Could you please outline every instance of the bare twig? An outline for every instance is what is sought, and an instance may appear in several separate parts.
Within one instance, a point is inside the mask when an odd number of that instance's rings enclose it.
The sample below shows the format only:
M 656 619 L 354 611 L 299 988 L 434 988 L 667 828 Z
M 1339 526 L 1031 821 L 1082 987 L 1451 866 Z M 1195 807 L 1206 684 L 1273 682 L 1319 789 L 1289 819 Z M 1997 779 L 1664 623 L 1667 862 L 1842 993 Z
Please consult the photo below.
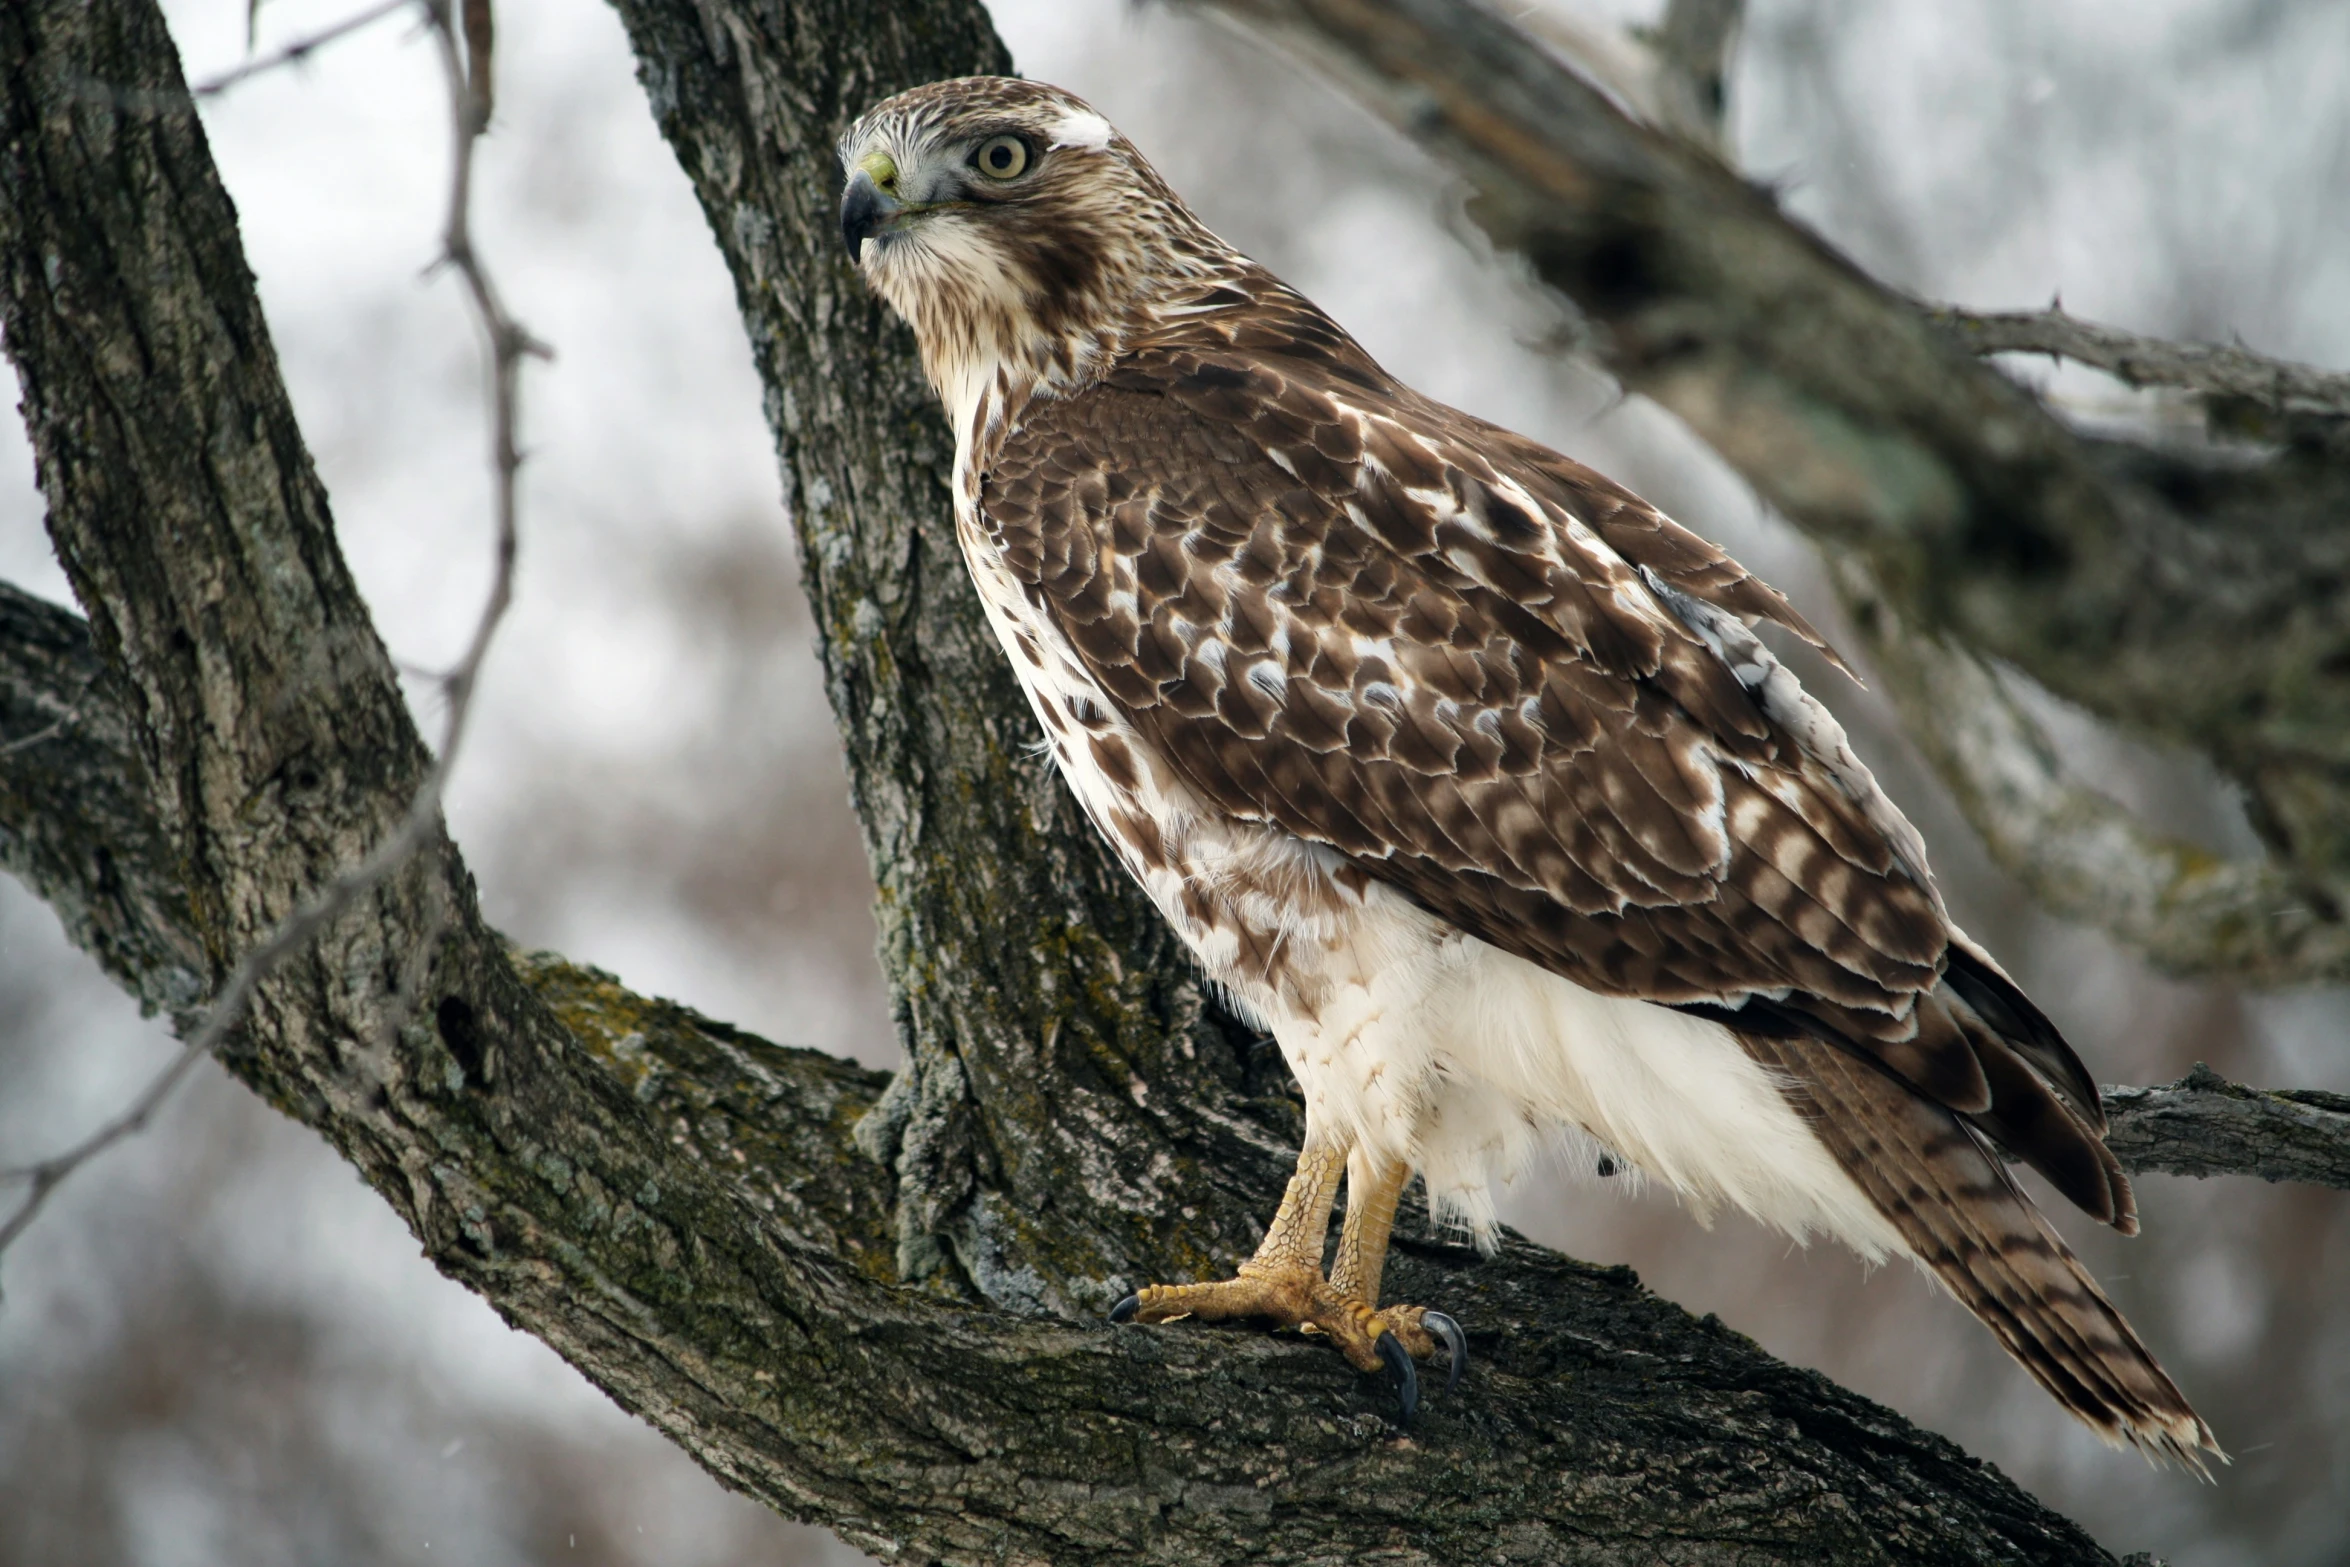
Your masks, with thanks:
M 0 1172 L 0 1179 L 25 1183 L 25 1197 L 0 1225 L 0 1255 L 26 1230 L 58 1186 L 97 1156 L 144 1129 L 180 1082 L 236 1028 L 257 989 L 272 972 L 395 872 L 440 831 L 440 806 L 464 739 L 481 668 L 511 602 L 517 543 L 516 477 L 520 464 L 517 434 L 520 363 L 525 356 L 549 354 L 508 312 L 475 249 L 470 228 L 474 145 L 484 125 L 457 46 L 449 0 L 393 0 L 296 46 L 305 50 L 403 6 L 421 4 L 441 46 L 452 116 L 452 165 L 442 261 L 461 275 L 490 348 L 496 536 L 492 585 L 462 657 L 440 680 L 446 706 L 441 749 L 399 824 L 375 849 L 300 906 L 239 961 L 179 1053 L 119 1115 L 65 1151 L 28 1166 Z M 402 968 L 396 1017 L 411 1008 L 446 918 L 445 897 L 436 888 L 434 912 Z M 297 55 L 283 52 L 232 75 L 239 79 Z
M 493 71 L 494 21 L 491 0 L 463 0 L 462 14 L 468 84 L 475 126 L 486 131 L 494 109 L 494 75 Z
M 189 89 L 188 96 L 196 100 L 211 98 L 252 77 L 302 61 L 321 48 L 357 32 L 401 10 L 417 7 L 423 0 L 382 0 L 322 29 L 296 39 L 267 54 L 256 56 Z
M 407 9 L 429 9 L 428 0 L 381 0 L 329 26 L 296 39 L 266 54 L 255 56 L 192 87 L 176 90 L 134 89 L 88 79 L 72 81 L 68 89 L 74 96 L 129 113 L 193 113 L 202 102 L 222 95 L 234 87 L 253 78 L 304 61 L 324 47 L 352 35 L 385 18 Z
M 2109 373 L 2131 387 L 2174 387 L 2202 394 L 2243 398 L 2277 410 L 2350 419 L 2350 376 L 2257 354 L 2237 346 L 2166 341 L 2079 319 L 2054 306 L 2043 311 L 1977 313 L 1948 307 L 1928 311 L 1931 318 L 1956 332 L 1975 353 L 2032 352 L 2067 358 Z
M 82 720 L 84 703 L 91 695 L 91 680 L 85 680 L 74 694 L 40 704 L 56 714 L 51 722 L 35 730 L 0 744 L 0 759 L 54 740 Z
M 68 713 L 40 729 L 0 744 L 0 756 L 6 756 L 43 743 L 62 733 L 74 721 L 74 714 Z
M 1733 46 L 1743 15 L 1743 0 L 1670 0 L 1663 18 L 1654 31 L 1653 44 L 1665 79 L 1660 95 L 1667 120 L 1711 149 L 1721 149 L 1728 98 L 1728 75 Z

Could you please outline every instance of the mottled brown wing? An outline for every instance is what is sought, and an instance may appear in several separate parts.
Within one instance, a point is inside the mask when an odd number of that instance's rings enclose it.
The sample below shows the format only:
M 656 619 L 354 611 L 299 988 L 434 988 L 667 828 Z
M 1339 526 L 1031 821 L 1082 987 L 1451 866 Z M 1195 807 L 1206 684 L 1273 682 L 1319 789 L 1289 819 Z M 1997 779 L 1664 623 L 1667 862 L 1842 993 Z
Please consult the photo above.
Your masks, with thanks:
M 1478 937 L 1603 993 L 1739 1014 L 1741 1027 L 1793 1027 L 1835 1038 L 1953 1110 L 2018 1123 L 2066 1113 L 2019 1063 L 2005 1106 L 1987 1070 L 2015 1061 L 1943 980 L 1949 926 L 1922 867 L 1765 705 L 1667 599 L 1773 620 L 1817 640 L 1783 600 L 1723 554 L 1568 458 L 1400 389 L 1311 308 L 1290 296 L 1265 307 L 1205 313 L 1173 340 L 1132 353 L 1093 391 L 1029 408 L 985 474 L 980 511 L 1010 569 L 1058 624 L 1108 694 L 1197 790 L 1225 810 L 1327 845 Z M 2118 1217 L 2105 1165 L 2084 1148 L 2056 1146 L 2051 1178 L 2093 1212 Z

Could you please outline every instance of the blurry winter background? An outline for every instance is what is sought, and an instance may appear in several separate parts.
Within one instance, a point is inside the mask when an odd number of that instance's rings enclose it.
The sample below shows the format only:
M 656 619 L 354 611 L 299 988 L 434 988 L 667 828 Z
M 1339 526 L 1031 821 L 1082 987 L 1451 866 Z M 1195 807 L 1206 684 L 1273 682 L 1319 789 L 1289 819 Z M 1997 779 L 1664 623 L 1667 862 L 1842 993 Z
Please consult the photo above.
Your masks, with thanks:
M 643 102 L 616 19 L 594 0 L 502 0 L 499 126 L 488 144 L 479 231 L 519 315 L 561 355 L 529 378 L 521 604 L 497 648 L 449 813 L 497 925 L 781 1040 L 892 1062 L 855 835 L 754 383 L 718 255 Z M 411 1238 L 327 1148 L 209 1069 L 155 1130 L 81 1177 L 8 1260 L 0 1319 L 0 1564 L 558 1563 L 854 1562 L 855 1553 L 734 1497 L 421 1259 Z M 1739 161 L 1879 276 L 1923 296 L 1991 308 L 2045 303 L 2156 334 L 2210 337 L 2335 367 L 2350 365 L 2350 8 L 2329 0 L 1761 1 L 1738 54 L 1731 124 Z M 2149 1177 L 2138 1242 L 2067 1226 L 2239 1459 L 2208 1488 L 2098 1448 L 1917 1277 L 1789 1248 L 1735 1221 L 1706 1234 L 1668 1202 L 1551 1178 L 1520 1193 L 1516 1222 L 1589 1260 L 1632 1263 L 1652 1286 L 1947 1433 L 2122 1550 L 2151 1549 L 2177 1563 L 2350 1561 L 2350 1202 L 2337 1192 Z M 1409 382 L 1593 461 L 1732 548 L 1825 623 L 1835 618 L 1809 551 L 1665 418 L 1542 348 L 1558 317 L 1470 236 L 1440 175 L 1315 79 L 1208 23 L 1120 0 L 1006 0 L 996 16 L 1023 70 L 1079 90 L 1129 132 L 1218 229 L 1315 296 Z M 428 47 L 398 21 L 235 91 L 203 112 L 342 536 L 395 657 L 427 669 L 453 657 L 488 573 L 479 353 L 453 285 L 428 278 L 444 178 L 443 91 Z M 2256 1083 L 2350 1089 L 2350 997 L 2258 996 L 2161 980 L 2097 935 L 2041 917 L 1994 871 L 1867 694 L 1831 689 L 1871 761 L 1925 828 L 1955 907 L 2068 1030 L 2103 1081 L 2167 1081 L 2199 1059 Z M 0 1164 L 47 1152 L 121 1104 L 170 1049 L 14 883 L 0 883 Z M 2059 717 L 2081 768 L 2174 827 L 2240 850 L 2244 828 L 2206 775 Z M 0 576 L 65 601 L 20 431 L 0 429 Z M 243 0 L 175 0 L 169 7 L 193 79 L 236 63 L 245 44 Z M 260 13 L 263 47 L 335 20 L 339 0 L 274 0 Z M 2055 384 L 2083 418 L 2160 415 L 2091 375 Z M 1549 0 L 1562 26 L 1643 21 L 1654 5 Z

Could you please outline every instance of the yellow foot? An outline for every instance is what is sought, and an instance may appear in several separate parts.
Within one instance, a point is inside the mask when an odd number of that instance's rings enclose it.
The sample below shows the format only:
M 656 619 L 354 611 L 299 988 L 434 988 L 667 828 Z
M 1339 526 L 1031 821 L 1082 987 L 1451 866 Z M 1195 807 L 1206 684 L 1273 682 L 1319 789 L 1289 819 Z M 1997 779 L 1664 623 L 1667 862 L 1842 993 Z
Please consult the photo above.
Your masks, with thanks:
M 1385 1370 L 1396 1387 L 1404 1425 L 1411 1423 L 1420 1400 L 1414 1358 L 1430 1359 L 1441 1341 L 1449 1352 L 1448 1394 L 1457 1384 L 1467 1361 L 1465 1334 L 1450 1316 L 1421 1307 L 1396 1306 L 1377 1311 L 1331 1286 L 1317 1268 L 1267 1269 L 1245 1263 L 1234 1279 L 1185 1285 L 1152 1285 L 1120 1301 L 1109 1314 L 1113 1323 L 1167 1323 L 1191 1316 L 1210 1321 L 1256 1318 L 1325 1335 L 1359 1371 Z

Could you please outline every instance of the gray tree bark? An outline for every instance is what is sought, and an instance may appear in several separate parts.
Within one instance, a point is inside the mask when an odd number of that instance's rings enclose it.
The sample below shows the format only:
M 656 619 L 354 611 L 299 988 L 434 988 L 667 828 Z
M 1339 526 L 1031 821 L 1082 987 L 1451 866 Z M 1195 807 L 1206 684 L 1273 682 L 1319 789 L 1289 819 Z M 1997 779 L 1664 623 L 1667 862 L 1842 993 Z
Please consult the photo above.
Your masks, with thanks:
M 1298 1119 L 1274 1063 L 1215 1007 L 1028 747 L 1028 721 L 978 617 L 947 529 L 946 439 L 902 335 L 854 285 L 832 236 L 832 136 L 870 100 L 918 80 L 1005 63 L 975 6 L 923 0 L 880 13 L 826 0 L 620 0 L 648 92 L 733 269 L 780 449 L 881 899 L 884 955 L 912 1065 L 898 1079 L 754 1039 L 548 954 L 518 954 L 481 922 L 458 850 L 441 838 L 268 982 L 223 1064 L 343 1152 L 416 1233 L 427 1255 L 738 1489 L 895 1560 L 965 1562 L 1460 1560 L 2107 1562 L 2097 1544 L 1954 1446 L 1645 1292 L 1626 1270 L 1597 1270 L 1514 1241 L 1492 1260 L 1405 1234 L 1391 1276 L 1470 1323 L 1476 1379 L 1399 1439 L 1383 1392 L 1313 1345 L 1248 1332 L 1114 1332 L 1097 1311 L 1134 1281 L 1229 1267 L 1279 1195 Z M 56 542 L 88 621 L 0 591 L 0 735 L 42 738 L 0 750 L 0 861 L 40 892 L 119 983 L 187 1028 L 241 952 L 395 825 L 429 762 L 336 544 L 198 122 L 164 104 L 183 84 L 150 0 L 23 0 L 0 15 L 0 305 Z M 437 931 L 421 1005 L 400 1004 L 403 965 Z

